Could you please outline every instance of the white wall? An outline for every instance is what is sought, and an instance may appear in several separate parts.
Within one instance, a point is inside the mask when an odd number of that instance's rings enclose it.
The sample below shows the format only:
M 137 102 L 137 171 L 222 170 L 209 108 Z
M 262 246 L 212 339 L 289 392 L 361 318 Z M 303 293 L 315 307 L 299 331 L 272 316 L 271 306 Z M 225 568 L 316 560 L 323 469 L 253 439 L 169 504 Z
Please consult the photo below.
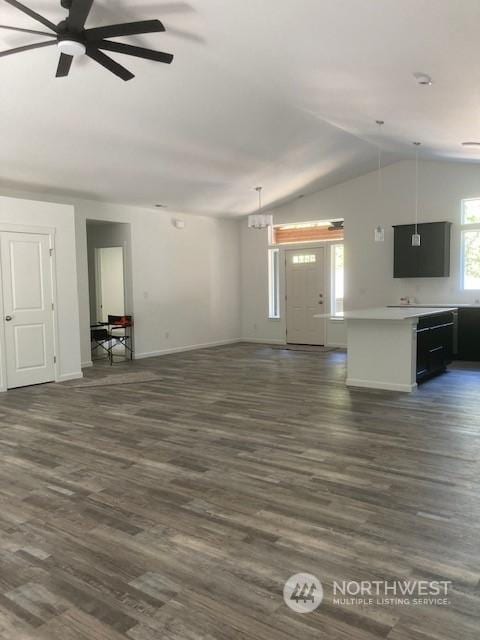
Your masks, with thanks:
M 72 206 L 5 197 L 0 197 L 0 223 L 39 227 L 55 228 L 55 236 L 58 334 L 59 340 L 56 352 L 60 378 L 64 380 L 81 376 L 80 361 L 79 328 L 79 315 L 75 253 L 75 236 L 74 211 Z
M 82 367 L 90 365 L 90 314 L 86 223 L 88 219 L 131 224 L 131 279 L 132 287 L 130 307 L 135 318 L 135 349 L 137 357 L 159 354 L 191 347 L 226 343 L 238 340 L 240 336 L 240 228 L 244 221 L 221 219 L 189 215 L 176 216 L 185 220 L 185 228 L 181 230 L 174 228 L 172 215 L 166 212 L 64 197 L 35 191 L 19 191 L 2 188 L 3 194 L 15 198 L 33 199 L 40 210 L 45 202 L 50 200 L 62 204 L 68 199 L 68 205 L 61 210 L 71 215 L 74 208 L 75 247 L 69 247 L 68 257 L 72 265 L 76 251 L 76 269 L 78 285 L 78 301 L 73 312 L 79 314 Z
M 463 198 L 480 197 L 480 166 L 475 164 L 442 162 L 420 162 L 420 222 L 449 221 L 455 223 L 452 232 L 451 273 L 450 278 L 416 279 L 393 279 L 393 225 L 412 223 L 414 219 L 414 161 L 406 161 L 391 165 L 383 170 L 383 199 L 379 199 L 377 190 L 378 176 L 375 172 L 318 192 L 273 210 L 275 223 L 340 218 L 345 218 L 345 309 L 356 309 L 397 303 L 402 295 L 414 296 L 419 303 L 471 303 L 480 298 L 480 292 L 465 292 L 461 290 L 460 257 L 460 205 Z M 267 237 L 266 232 L 248 230 L 245 223 L 242 228 L 242 336 L 249 339 L 285 340 L 284 313 L 281 320 L 268 320 Z M 385 243 L 374 243 L 374 229 L 379 223 L 385 227 Z
M 135 325 L 135 351 L 138 358 L 197 346 L 217 344 L 238 340 L 240 333 L 240 259 L 239 222 L 196 216 L 181 216 L 185 223 L 185 229 L 175 229 L 171 215 L 160 211 L 78 200 L 74 202 L 77 244 L 77 266 L 79 281 L 79 297 L 82 355 L 82 362 L 87 365 L 90 360 L 90 344 L 89 327 L 90 323 L 86 221 L 91 220 L 131 223 L 132 309 Z

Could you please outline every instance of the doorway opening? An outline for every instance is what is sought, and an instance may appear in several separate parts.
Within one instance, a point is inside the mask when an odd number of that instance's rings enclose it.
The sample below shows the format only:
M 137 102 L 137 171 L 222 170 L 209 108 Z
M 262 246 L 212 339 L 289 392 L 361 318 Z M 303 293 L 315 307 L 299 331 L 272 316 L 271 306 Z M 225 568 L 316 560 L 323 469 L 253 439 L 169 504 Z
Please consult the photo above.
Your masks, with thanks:
M 125 274 L 124 274 L 125 262 L 124 255 L 125 249 L 122 245 L 115 247 L 95 247 L 95 282 L 96 304 L 96 322 L 108 322 L 108 315 L 125 315 Z
M 344 225 L 342 219 L 311 221 L 279 224 L 269 229 L 268 264 L 268 318 L 284 323 L 287 344 L 322 346 L 339 346 L 343 344 L 344 252 Z
M 103 361 L 111 364 L 119 359 L 131 359 L 133 350 L 133 329 L 131 258 L 131 224 L 93 220 L 87 220 L 87 240 L 90 318 L 92 363 Z

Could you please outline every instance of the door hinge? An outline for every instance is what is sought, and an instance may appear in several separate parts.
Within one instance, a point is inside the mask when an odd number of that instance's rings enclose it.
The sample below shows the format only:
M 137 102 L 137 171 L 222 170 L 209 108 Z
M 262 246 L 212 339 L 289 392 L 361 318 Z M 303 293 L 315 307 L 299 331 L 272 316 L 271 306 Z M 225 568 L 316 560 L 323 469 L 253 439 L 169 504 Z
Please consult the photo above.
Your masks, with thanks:
M 53 311 L 55 307 L 54 308 L 54 303 L 53 304 L 52 302 L 51 307 Z
M 49 255 L 52 256 L 53 256 L 54 249 L 52 248 L 50 248 L 49 251 Z
M 55 364 L 57 362 L 57 358 L 55 355 L 53 359 L 54 361 Z

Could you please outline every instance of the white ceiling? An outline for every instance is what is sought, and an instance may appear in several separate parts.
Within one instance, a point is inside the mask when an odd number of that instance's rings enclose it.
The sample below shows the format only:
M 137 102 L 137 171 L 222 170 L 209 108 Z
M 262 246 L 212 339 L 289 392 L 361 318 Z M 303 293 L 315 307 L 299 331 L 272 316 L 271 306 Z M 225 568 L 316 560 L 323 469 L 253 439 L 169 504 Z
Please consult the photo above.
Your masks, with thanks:
M 172 66 L 110 54 L 136 74 L 136 78 L 126 84 L 89 59 L 76 60 L 67 79 L 54 78 L 58 54 L 52 47 L 0 59 L 0 181 L 4 186 L 149 206 L 158 202 L 168 205 L 168 210 L 218 215 L 242 214 L 256 208 L 255 185 L 263 184 L 266 203 L 278 202 L 364 173 L 376 167 L 377 118 L 385 119 L 382 142 L 389 162 L 412 154 L 411 140 L 422 140 L 424 156 L 480 160 L 480 152 L 461 148 L 460 141 L 480 139 L 480 0 L 190 0 L 186 1 L 96 0 L 87 27 L 140 19 L 160 18 L 168 33 L 122 40 L 174 53 L 176 57 Z M 58 0 L 22 0 L 56 23 L 66 15 Z M 0 23 L 33 28 L 43 28 L 0 0 Z M 1 50 L 40 40 L 39 36 L 0 32 Z M 435 79 L 432 87 L 419 88 L 411 74 L 424 70 Z

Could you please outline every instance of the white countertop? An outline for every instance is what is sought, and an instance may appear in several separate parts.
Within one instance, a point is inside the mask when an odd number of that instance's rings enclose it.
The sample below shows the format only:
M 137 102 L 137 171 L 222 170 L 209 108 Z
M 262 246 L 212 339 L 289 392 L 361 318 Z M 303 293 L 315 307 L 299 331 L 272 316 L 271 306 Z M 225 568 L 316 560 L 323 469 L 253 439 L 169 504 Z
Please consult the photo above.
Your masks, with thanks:
M 415 307 L 406 305 L 401 307 L 384 307 L 364 309 L 355 311 L 348 311 L 344 313 L 344 319 L 349 320 L 375 320 L 398 321 L 418 318 L 426 316 L 455 311 L 458 307 Z M 316 318 L 331 318 L 331 314 L 320 314 L 313 316 Z
M 416 304 L 409 304 L 399 305 L 401 304 L 393 305 L 387 305 L 390 307 L 424 308 L 428 307 L 429 308 L 443 308 L 447 307 L 452 308 L 479 308 L 480 304 L 470 303 L 472 304 L 466 303 L 451 303 L 435 304 L 437 303 L 429 304 L 420 304 L 414 303 Z

